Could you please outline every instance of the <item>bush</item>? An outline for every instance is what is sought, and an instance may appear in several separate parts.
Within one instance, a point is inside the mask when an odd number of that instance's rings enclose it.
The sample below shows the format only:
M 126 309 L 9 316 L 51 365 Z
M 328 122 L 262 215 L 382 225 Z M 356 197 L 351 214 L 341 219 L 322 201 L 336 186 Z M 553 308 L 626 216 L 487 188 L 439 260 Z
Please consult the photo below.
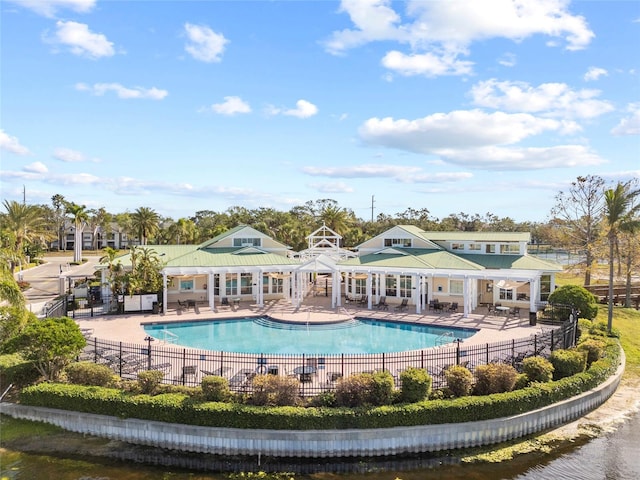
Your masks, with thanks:
M 257 375 L 253 380 L 253 394 L 250 400 L 252 404 L 257 405 L 282 406 L 292 406 L 296 404 L 298 396 L 299 383 L 297 379 L 289 377 L 283 377 L 275 375 Z
M 360 373 L 339 379 L 336 386 L 336 402 L 338 406 L 353 407 L 357 407 L 367 405 L 371 396 L 372 383 L 372 375 Z
M 598 306 L 596 297 L 582 286 L 576 285 L 564 285 L 559 287 L 549 295 L 548 301 L 552 304 L 569 305 L 574 306 L 579 312 L 579 317 L 592 320 L 597 316 L 598 310 Z
M 598 360 L 602 357 L 605 346 L 605 341 L 594 338 L 588 338 L 577 345 L 577 350 L 585 352 L 587 356 L 586 361 L 586 368 L 590 367 L 592 363 Z
M 79 362 L 68 365 L 65 370 L 68 381 L 75 384 L 84 385 L 103 386 L 103 387 L 115 385 L 117 377 L 114 373 L 108 366 L 86 361 L 82 362 Z
M 518 374 L 517 370 L 511 365 L 499 363 L 489 363 L 491 364 L 477 366 L 475 370 L 476 378 L 475 395 L 487 395 L 495 393 L 508 392 L 512 390 L 515 384 L 516 378 Z
M 522 369 L 529 383 L 532 382 L 540 382 L 542 383 L 551 381 L 553 377 L 554 368 L 551 362 L 545 358 L 541 357 L 528 357 L 523 360 Z
M 529 379 L 525 373 L 519 373 L 516 378 L 515 384 L 514 385 L 513 390 L 519 390 L 527 387 L 531 384 L 530 383 Z
M 138 372 L 137 378 L 138 380 L 138 386 L 141 392 L 145 394 L 153 395 L 157 390 L 164 376 L 164 372 L 157 370 L 150 370 Z
M 432 379 L 426 370 L 413 367 L 409 367 L 400 373 L 401 389 L 400 400 L 403 402 L 410 403 L 419 402 L 429 397 L 432 385 Z
M 328 392 L 323 392 L 317 395 L 312 397 L 309 401 L 309 406 L 314 407 L 335 407 L 337 402 L 336 401 L 336 397 L 335 393 L 331 391 L 326 391 Z
M 40 378 L 40 374 L 33 363 L 25 360 L 18 354 L 8 354 L 0 356 L 0 388 L 3 392 L 10 384 L 21 387 L 35 383 Z
M 227 401 L 231 396 L 228 380 L 220 376 L 209 375 L 202 378 L 201 384 L 202 392 L 205 400 L 209 401 L 220 402 Z
M 388 371 L 380 371 L 372 374 L 370 396 L 368 403 L 372 405 L 388 405 L 393 402 L 394 394 L 394 388 L 395 388 L 393 376 Z
M 472 374 L 466 367 L 455 365 L 448 368 L 445 372 L 445 376 L 448 387 L 454 396 L 459 397 L 466 396 L 471 393 L 474 379 Z
M 550 355 L 549 360 L 554 368 L 553 380 L 558 380 L 563 378 L 572 376 L 578 373 L 585 371 L 586 367 L 586 360 L 587 356 L 586 352 L 574 349 L 572 350 L 556 350 Z

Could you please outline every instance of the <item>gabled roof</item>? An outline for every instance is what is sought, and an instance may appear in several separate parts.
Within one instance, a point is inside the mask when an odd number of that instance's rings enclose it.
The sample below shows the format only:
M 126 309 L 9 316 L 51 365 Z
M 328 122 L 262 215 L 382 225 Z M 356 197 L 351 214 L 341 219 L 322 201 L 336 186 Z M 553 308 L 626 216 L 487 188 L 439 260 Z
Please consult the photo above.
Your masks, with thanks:
M 433 242 L 429 238 L 424 235 L 424 231 L 418 227 L 411 225 L 396 225 L 390 229 L 358 245 L 357 250 L 376 248 L 372 245 L 380 244 L 383 239 L 399 237 L 405 234 L 408 238 L 412 237 L 420 240 L 425 243 L 424 248 L 441 249 L 442 247 Z
M 445 269 L 468 270 L 482 270 L 483 267 L 449 252 L 443 250 L 429 249 L 416 249 L 408 248 L 401 250 L 400 255 L 392 249 L 386 249 L 388 253 L 375 252 L 341 262 L 338 264 L 342 267 L 347 266 L 366 266 L 374 268 L 407 269 Z
M 471 254 L 455 254 L 458 256 L 469 261 L 482 266 L 488 269 L 516 269 L 546 271 L 563 271 L 562 265 L 552 261 L 544 260 L 534 256 L 528 255 L 493 255 Z
M 497 232 L 493 231 L 489 232 L 479 231 L 422 231 L 423 236 L 433 241 L 462 241 L 495 242 L 529 242 L 531 237 L 530 232 Z
M 216 248 L 216 244 L 219 244 L 221 241 L 230 237 L 237 237 L 260 238 L 266 239 L 285 250 L 289 250 L 288 246 L 257 230 L 247 225 L 239 225 L 227 231 L 222 233 L 211 239 L 202 243 L 198 247 L 199 249 Z
M 211 268 L 232 267 L 247 267 L 276 266 L 280 265 L 287 266 L 300 264 L 297 260 L 281 255 L 248 248 L 243 249 L 216 249 L 194 250 L 172 259 L 166 263 L 166 268 L 179 267 L 207 267 Z

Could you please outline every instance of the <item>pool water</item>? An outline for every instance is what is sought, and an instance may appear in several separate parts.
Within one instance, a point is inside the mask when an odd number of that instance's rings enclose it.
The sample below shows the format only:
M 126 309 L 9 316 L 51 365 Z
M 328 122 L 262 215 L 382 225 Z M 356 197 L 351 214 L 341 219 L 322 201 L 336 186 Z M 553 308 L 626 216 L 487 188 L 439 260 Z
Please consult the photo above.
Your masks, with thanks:
M 475 334 L 478 330 L 460 328 L 404 323 L 358 318 L 339 323 L 325 324 L 315 324 L 278 322 L 267 317 L 254 318 L 149 324 L 144 327 L 146 333 L 154 338 L 187 347 L 210 350 L 243 353 L 286 354 L 366 354 L 396 352 L 429 348 L 459 339 L 465 340 Z

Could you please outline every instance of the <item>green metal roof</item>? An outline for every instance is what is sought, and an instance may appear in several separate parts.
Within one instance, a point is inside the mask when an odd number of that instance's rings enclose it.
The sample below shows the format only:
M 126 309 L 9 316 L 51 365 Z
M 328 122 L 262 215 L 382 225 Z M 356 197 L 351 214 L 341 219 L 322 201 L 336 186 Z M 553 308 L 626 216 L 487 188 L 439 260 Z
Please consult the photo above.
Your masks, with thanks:
M 475 231 L 471 232 L 465 231 L 422 231 L 421 236 L 432 241 L 485 241 L 498 242 L 502 241 L 507 242 L 529 242 L 531 237 L 529 232 L 491 232 Z
M 455 254 L 458 256 L 476 264 L 481 265 L 485 268 L 490 269 L 516 269 L 546 271 L 563 271 L 562 265 L 552 261 L 545 260 L 529 255 L 511 255 Z
M 481 270 L 483 267 L 468 260 L 446 251 L 440 250 L 432 250 L 404 248 L 397 254 L 389 253 L 373 253 L 339 262 L 338 265 L 343 266 L 366 266 L 386 268 L 404 268 L 408 269 L 415 268 L 446 269 L 475 270 Z M 388 252 L 393 249 L 387 249 Z
M 218 249 L 195 249 L 191 252 L 187 252 L 179 257 L 173 258 L 166 263 L 166 267 L 250 267 L 287 265 L 299 265 L 299 260 L 272 253 L 256 253 L 256 249 L 236 248 L 222 248 Z M 246 253 L 242 253 L 244 249 Z

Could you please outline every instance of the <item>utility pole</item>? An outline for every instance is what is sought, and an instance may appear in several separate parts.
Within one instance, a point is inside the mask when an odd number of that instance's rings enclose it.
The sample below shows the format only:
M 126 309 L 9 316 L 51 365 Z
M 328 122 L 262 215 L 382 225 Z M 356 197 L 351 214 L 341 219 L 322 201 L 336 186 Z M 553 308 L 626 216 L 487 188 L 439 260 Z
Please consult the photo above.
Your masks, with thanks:
M 374 201 L 375 196 L 373 195 L 372 194 L 371 205 L 371 220 L 372 224 L 374 221 L 374 205 L 375 199 Z
M 26 188 L 24 184 L 23 187 L 23 205 L 26 205 Z

